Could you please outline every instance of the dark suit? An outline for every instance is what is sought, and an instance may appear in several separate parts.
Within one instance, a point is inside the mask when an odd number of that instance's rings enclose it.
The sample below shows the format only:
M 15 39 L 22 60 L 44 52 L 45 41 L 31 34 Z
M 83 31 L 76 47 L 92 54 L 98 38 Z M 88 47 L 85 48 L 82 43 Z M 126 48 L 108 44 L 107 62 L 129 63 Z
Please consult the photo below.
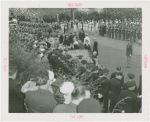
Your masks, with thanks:
M 111 79 L 116 77 L 116 73 L 118 72 L 115 72 L 111 74 L 110 81 Z M 123 87 L 124 81 L 124 76 L 122 74 L 122 78 L 121 81 Z
M 120 80 L 116 78 L 114 78 L 110 80 L 110 95 L 111 101 L 109 109 L 111 113 L 112 111 L 114 108 L 114 107 L 118 101 L 119 96 L 121 92 L 121 90 L 122 84 Z
M 125 100 L 125 106 L 124 104 L 123 108 L 125 111 L 125 113 L 137 113 L 139 108 L 141 108 L 137 105 L 140 105 L 138 103 L 138 99 L 136 94 L 132 91 L 128 90 L 123 90 L 120 94 L 118 101 L 119 99 L 119 101 L 127 97 L 131 97 L 130 98 Z
M 109 89 L 110 87 L 110 82 L 106 77 L 102 77 L 99 82 L 101 86 L 99 88 L 97 92 L 98 93 L 102 94 L 103 96 L 103 100 L 104 108 L 103 106 L 104 111 L 102 112 L 107 113 L 108 113 L 108 99 L 110 99 Z M 99 85 L 98 83 L 97 86 Z
M 26 113 L 26 109 L 24 105 L 24 100 L 25 96 L 22 92 L 21 94 L 21 86 L 16 80 L 10 79 L 9 80 L 9 113 Z

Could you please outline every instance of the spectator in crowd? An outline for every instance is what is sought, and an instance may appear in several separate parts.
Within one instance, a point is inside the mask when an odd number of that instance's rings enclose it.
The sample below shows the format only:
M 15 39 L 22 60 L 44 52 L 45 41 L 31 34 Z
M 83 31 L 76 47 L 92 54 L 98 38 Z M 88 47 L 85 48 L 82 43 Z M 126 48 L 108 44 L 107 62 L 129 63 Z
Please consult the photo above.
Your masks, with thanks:
M 75 37 L 73 38 L 74 42 L 73 43 L 74 49 L 78 49 L 79 48 L 78 45 L 79 44 L 76 38 Z
M 98 65 L 98 58 L 97 60 L 98 54 L 98 43 L 94 37 L 93 51 L 93 58 L 95 62 L 96 65 Z
M 90 48 L 89 41 L 87 40 L 85 40 L 84 47 L 86 49 L 89 51 L 91 51 L 91 46 Z
M 127 90 L 123 90 L 120 94 L 119 99 L 119 101 L 125 98 L 129 97 L 130 98 L 125 100 L 125 104 L 123 108 L 126 114 L 127 113 L 138 113 L 139 109 L 137 109 L 141 107 L 138 106 L 138 101 L 137 94 L 134 93 L 134 90 L 136 86 L 136 82 L 133 80 L 127 83 L 128 89 Z
M 50 81 L 48 76 L 48 72 L 42 69 L 38 69 L 37 72 L 37 86 L 38 86 L 37 90 L 31 91 L 27 91 L 25 94 L 26 98 L 25 96 L 25 103 L 28 109 L 28 112 L 31 113 L 52 113 L 52 112 L 54 108 L 57 104 L 57 102 L 54 97 L 52 92 L 51 92 L 52 90 L 50 86 L 51 81 Z
M 25 113 L 27 112 L 25 107 L 24 104 L 24 97 L 25 97 L 23 93 L 21 93 L 21 84 L 19 83 L 17 71 L 17 67 L 13 66 L 10 66 L 9 69 L 9 113 Z
M 122 71 L 122 68 L 119 66 L 116 67 L 116 72 L 113 72 L 111 75 L 110 79 L 117 77 L 116 76 L 117 71 L 118 72 L 122 72 Z M 124 82 L 124 78 L 123 73 L 122 73 L 122 77 L 121 82 L 123 87 Z
M 87 61 L 86 60 L 82 60 L 81 62 L 81 66 L 78 73 L 76 73 L 80 75 L 79 76 L 81 75 L 86 71 L 87 67 Z
M 114 107 L 118 101 L 118 98 L 121 92 L 122 85 L 120 80 L 122 79 L 122 73 L 121 72 L 117 72 L 116 75 L 116 77 L 110 80 L 110 92 L 111 102 L 109 108 L 109 112 L 112 112 L 114 108 Z
M 127 82 L 123 84 L 123 86 L 122 90 L 127 90 L 128 88 L 128 84 L 127 86 L 128 83 L 129 82 L 133 80 L 134 80 L 135 76 L 133 73 L 128 73 L 128 82 Z M 138 94 L 137 85 L 136 85 L 134 90 L 133 90 L 135 94 Z
M 84 39 L 84 44 L 86 44 L 90 45 L 91 43 L 90 38 L 89 38 L 87 33 L 84 35 L 86 35 Z
M 85 96 L 83 100 L 84 101 L 79 102 L 81 103 L 77 106 L 77 113 L 102 113 L 102 107 L 99 103 L 98 100 L 97 100 L 92 97 L 89 89 L 85 89 Z
M 72 99 L 70 103 L 68 104 L 61 104 L 56 106 L 53 112 L 54 113 L 77 113 L 77 107 L 80 103 L 85 97 L 86 93 L 85 95 L 85 91 L 86 87 L 82 86 L 78 86 L 75 88 L 73 86 L 73 83 L 71 87 L 69 86 L 71 89 L 73 87 L 74 90 L 72 91 L 71 95 L 71 99 Z M 64 91 L 63 88 L 62 91 Z
M 78 45 L 79 49 L 84 49 L 84 45 L 81 40 L 77 41 L 80 43 Z
M 101 103 L 101 99 L 102 97 L 103 105 L 103 111 L 104 113 L 108 113 L 108 101 L 110 98 L 109 92 L 110 86 L 110 82 L 107 77 L 109 73 L 109 70 L 107 69 L 103 69 L 105 70 L 100 71 L 99 75 L 100 73 L 100 77 L 99 84 L 96 85 L 96 87 L 99 86 L 98 89 L 97 93 L 98 91 L 98 97 Z

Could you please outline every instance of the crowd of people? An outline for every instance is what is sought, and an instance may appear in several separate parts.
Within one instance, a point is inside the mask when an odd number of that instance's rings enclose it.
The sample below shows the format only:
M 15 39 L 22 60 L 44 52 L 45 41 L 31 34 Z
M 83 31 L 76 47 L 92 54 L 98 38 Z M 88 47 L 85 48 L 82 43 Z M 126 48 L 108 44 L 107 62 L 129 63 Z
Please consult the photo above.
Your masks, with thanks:
M 67 24 L 67 22 L 63 22 L 50 24 L 46 23 L 35 23 L 19 22 L 15 27 L 15 28 L 12 32 L 10 28 L 10 36 L 13 37 L 14 33 L 18 35 L 18 39 L 24 46 L 25 51 L 30 52 L 31 50 L 38 49 L 38 56 L 40 56 L 40 62 L 44 56 L 47 56 L 48 61 L 51 68 L 46 70 L 40 67 L 35 70 L 31 75 L 29 80 L 22 87 L 17 81 L 19 76 L 16 67 L 10 67 L 9 82 L 9 113 L 14 113 L 79 113 L 138 113 L 141 107 L 141 94 L 142 96 L 141 88 L 142 88 L 141 84 L 142 80 L 140 75 L 140 85 L 141 86 L 137 87 L 134 73 L 128 73 L 128 81 L 124 81 L 124 77 L 121 66 L 116 66 L 116 72 L 112 73 L 110 78 L 108 78 L 109 70 L 99 63 L 98 58 L 98 43 L 94 37 L 93 49 L 91 46 L 91 41 L 88 35 L 97 31 L 103 36 L 108 34 L 110 38 L 114 37 L 115 33 L 110 33 L 109 28 L 103 29 L 103 25 L 99 25 L 98 20 L 95 26 L 93 21 L 85 23 L 76 20 L 74 21 L 70 21 L 70 24 Z M 69 50 L 73 50 L 75 49 L 83 49 L 87 50 L 92 56 L 93 64 L 89 66 L 89 62 L 82 58 L 85 56 L 80 56 L 78 61 L 79 67 L 75 69 L 74 60 L 72 56 L 66 52 Z M 57 36 L 58 40 L 55 38 L 51 43 L 49 38 L 52 38 L 52 32 L 57 31 Z M 74 28 L 74 33 L 68 31 L 70 28 Z M 17 40 L 15 36 L 13 40 Z M 124 103 L 120 105 L 120 101 Z M 61 29 L 61 32 L 59 31 L 56 30 Z M 49 53 L 44 53 L 47 51 Z

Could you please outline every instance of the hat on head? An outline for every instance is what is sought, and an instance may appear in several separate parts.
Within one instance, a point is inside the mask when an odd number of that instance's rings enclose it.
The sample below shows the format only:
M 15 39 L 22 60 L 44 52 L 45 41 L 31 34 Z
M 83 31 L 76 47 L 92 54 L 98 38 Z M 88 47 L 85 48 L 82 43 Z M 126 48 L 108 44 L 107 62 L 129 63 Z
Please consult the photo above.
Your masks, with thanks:
M 87 64 L 87 61 L 86 60 L 82 60 L 81 63 L 83 64 Z
M 130 79 L 134 79 L 135 75 L 132 73 L 128 73 L 129 80 Z
M 74 88 L 74 84 L 71 82 L 64 82 L 60 88 L 60 92 L 64 94 L 69 94 L 73 92 Z
M 121 66 L 118 66 L 116 67 L 117 71 L 121 71 Z
M 97 71 L 99 70 L 98 66 L 94 66 L 93 68 L 92 66 L 92 72 Z
M 89 34 L 85 33 L 86 36 Z
M 133 80 L 127 83 L 128 88 L 129 87 L 132 87 L 136 85 L 136 84 L 135 80 Z

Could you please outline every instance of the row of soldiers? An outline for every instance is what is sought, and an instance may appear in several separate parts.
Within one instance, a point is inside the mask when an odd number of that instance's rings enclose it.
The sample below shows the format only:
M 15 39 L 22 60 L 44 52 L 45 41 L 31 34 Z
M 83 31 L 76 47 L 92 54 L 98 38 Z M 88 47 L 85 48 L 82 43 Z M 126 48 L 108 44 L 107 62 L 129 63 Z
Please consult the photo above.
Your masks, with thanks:
M 140 22 L 124 22 L 118 21 L 120 22 L 115 22 L 109 21 L 111 22 L 105 21 L 107 22 L 102 21 L 99 26 L 99 31 L 101 36 L 104 30 L 102 29 L 105 28 L 106 28 L 106 30 L 104 34 L 106 34 L 106 37 L 119 40 L 130 40 L 134 42 L 138 41 L 136 40 L 141 40 L 142 38 L 142 26 Z

